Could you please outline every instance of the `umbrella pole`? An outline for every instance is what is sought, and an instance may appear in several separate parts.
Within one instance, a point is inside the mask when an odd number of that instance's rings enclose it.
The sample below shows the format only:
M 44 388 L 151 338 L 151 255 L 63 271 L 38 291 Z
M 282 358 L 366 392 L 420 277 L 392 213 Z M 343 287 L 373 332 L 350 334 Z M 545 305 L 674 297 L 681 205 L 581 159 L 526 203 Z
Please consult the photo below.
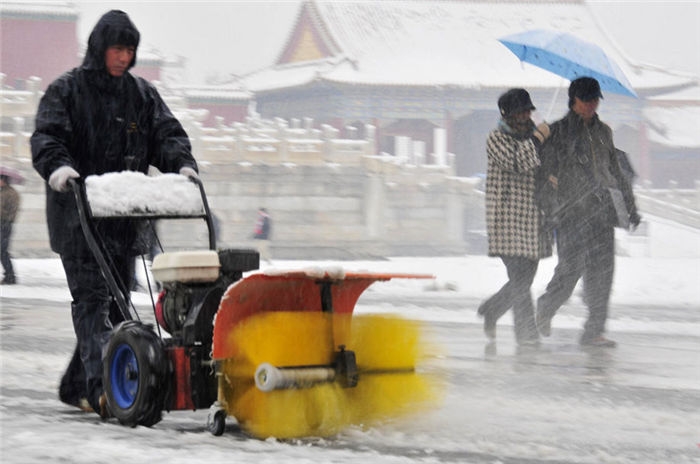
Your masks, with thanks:
M 559 85 L 556 89 L 545 116 L 545 121 L 548 121 L 550 118 L 555 105 L 559 94 L 562 87 L 564 83 L 565 79 L 561 79 Z

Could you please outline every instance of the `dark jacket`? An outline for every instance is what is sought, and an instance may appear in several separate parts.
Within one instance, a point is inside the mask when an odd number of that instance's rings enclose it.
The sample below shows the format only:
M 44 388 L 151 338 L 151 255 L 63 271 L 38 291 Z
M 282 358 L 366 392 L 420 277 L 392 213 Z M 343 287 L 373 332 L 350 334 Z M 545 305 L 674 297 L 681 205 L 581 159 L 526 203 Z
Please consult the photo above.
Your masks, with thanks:
M 146 173 L 150 164 L 164 172 L 176 172 L 186 166 L 197 169 L 187 134 L 161 98 L 156 89 L 146 81 L 127 72 L 119 77 L 113 77 L 106 70 L 104 61 L 105 51 L 110 45 L 139 42 L 138 32 L 125 13 L 113 10 L 102 17 L 91 34 L 83 64 L 59 77 L 49 86 L 41 100 L 36 118 L 36 129 L 31 138 L 33 166 L 45 180 L 60 166 L 71 166 L 84 178 L 91 175 L 130 170 Z M 79 255 L 89 253 L 83 239 L 73 192 L 57 193 L 46 185 L 47 217 L 51 247 L 56 253 Z M 99 228 L 110 250 L 115 253 L 141 254 L 146 251 L 147 244 L 138 242 L 137 225 L 133 220 L 111 220 L 108 224 L 100 223 Z
M 585 125 L 582 118 L 571 110 L 565 117 L 550 126 L 551 136 L 542 146 L 541 153 L 543 180 L 551 175 L 557 178 L 558 184 L 556 189 L 544 181 L 542 192 L 538 194 L 549 213 L 556 215 L 558 220 L 585 221 L 593 215 L 613 226 L 615 221 L 606 205 L 605 198 L 605 190 L 609 187 L 621 190 L 629 213 L 637 212 L 631 184 L 624 176 L 619 163 L 613 140 L 612 130 L 595 115 L 589 125 Z
M 0 188 L 0 224 L 5 225 L 10 225 L 15 221 L 19 207 L 20 200 L 18 192 L 9 184 L 6 184 Z

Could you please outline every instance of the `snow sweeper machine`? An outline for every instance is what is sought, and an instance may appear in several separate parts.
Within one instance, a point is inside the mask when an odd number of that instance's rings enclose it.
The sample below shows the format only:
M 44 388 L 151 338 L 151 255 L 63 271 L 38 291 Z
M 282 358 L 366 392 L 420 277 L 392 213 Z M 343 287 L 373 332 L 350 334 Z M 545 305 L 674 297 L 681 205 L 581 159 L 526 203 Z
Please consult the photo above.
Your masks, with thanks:
M 227 418 L 232 418 L 244 433 L 261 438 L 287 438 L 333 435 L 349 425 L 366 425 L 420 409 L 434 399 L 435 383 L 415 368 L 426 348 L 418 322 L 385 315 L 352 315 L 358 298 L 373 282 L 401 278 L 433 278 L 427 275 L 343 271 L 340 267 L 294 270 L 260 269 L 258 252 L 250 249 L 217 249 L 213 220 L 201 180 L 174 174 L 150 176 L 134 172 L 120 172 L 70 181 L 77 201 L 82 230 L 126 321 L 115 327 L 104 354 L 104 387 L 110 412 L 121 424 L 151 426 L 162 420 L 163 412 L 208 409 L 207 428 L 215 435 L 224 434 Z M 151 272 L 161 289 L 157 298 L 151 297 L 155 323 L 144 322 L 117 276 L 96 226 L 98 222 L 127 217 L 150 223 L 161 219 L 159 229 L 167 228 L 168 220 L 203 219 L 209 248 L 163 251 L 152 260 Z

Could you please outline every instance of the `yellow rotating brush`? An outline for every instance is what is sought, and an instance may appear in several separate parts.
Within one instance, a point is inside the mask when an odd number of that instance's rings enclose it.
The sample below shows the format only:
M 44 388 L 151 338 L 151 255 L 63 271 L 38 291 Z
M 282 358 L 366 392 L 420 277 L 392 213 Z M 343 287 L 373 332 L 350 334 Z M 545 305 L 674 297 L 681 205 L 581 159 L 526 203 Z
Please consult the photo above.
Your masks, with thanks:
M 427 354 L 419 323 L 389 316 L 357 316 L 316 312 L 265 312 L 248 318 L 237 325 L 229 339 L 236 345 L 236 356 L 223 362 L 222 371 L 225 377 L 224 395 L 228 414 L 235 417 L 246 431 L 260 438 L 272 437 L 283 438 L 332 435 L 351 424 L 368 425 L 408 412 L 416 412 L 430 406 L 438 396 L 437 382 L 415 371 L 417 363 Z M 338 377 L 337 354 L 342 345 L 347 352 L 354 352 L 357 370 L 355 386 L 345 387 Z

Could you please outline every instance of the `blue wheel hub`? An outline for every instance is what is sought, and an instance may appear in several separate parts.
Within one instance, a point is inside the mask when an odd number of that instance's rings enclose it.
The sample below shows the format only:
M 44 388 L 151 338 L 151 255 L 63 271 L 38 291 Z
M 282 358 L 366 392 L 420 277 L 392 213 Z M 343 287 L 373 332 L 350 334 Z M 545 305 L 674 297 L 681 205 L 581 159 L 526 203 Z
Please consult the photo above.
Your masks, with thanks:
M 110 385 L 113 397 L 118 407 L 126 410 L 134 404 L 138 392 L 139 374 L 138 362 L 134 351 L 129 345 L 123 344 L 118 346 L 112 359 L 110 370 Z

